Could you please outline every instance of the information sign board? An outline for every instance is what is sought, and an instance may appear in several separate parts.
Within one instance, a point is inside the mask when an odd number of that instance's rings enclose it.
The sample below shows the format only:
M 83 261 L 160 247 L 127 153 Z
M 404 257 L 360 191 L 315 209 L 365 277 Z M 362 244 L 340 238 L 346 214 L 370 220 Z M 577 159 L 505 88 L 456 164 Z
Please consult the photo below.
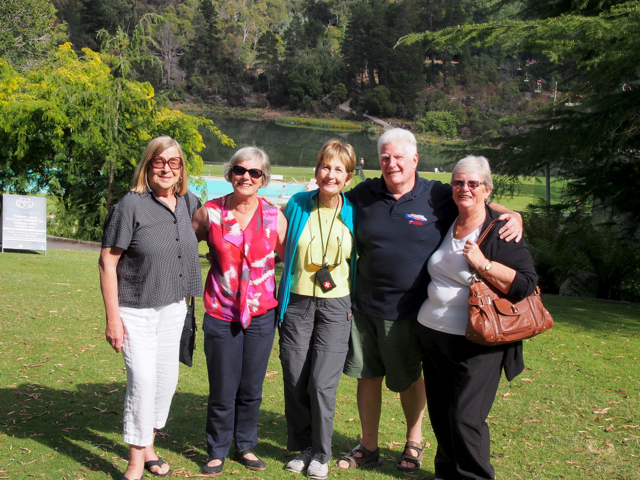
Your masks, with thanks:
M 2 253 L 6 249 L 36 250 L 45 251 L 47 247 L 46 226 L 46 197 L 41 197 L 7 194 L 3 194 L 2 201 Z

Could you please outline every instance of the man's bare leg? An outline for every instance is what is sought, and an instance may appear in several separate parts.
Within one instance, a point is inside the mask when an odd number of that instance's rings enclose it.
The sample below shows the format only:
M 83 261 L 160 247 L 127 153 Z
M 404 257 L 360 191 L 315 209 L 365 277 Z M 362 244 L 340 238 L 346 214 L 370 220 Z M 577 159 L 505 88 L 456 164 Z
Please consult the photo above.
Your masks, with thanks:
M 405 417 L 407 426 L 407 441 L 412 441 L 422 445 L 422 420 L 424 413 L 426 402 L 426 397 L 424 380 L 421 376 L 410 388 L 400 394 L 401 403 Z M 414 465 L 409 462 L 402 462 L 400 465 L 404 467 L 410 467 Z M 417 457 L 420 454 L 414 449 L 410 449 L 411 454 Z
M 383 377 L 376 377 L 374 378 L 358 379 L 357 394 L 357 401 L 362 431 L 362 446 L 369 451 L 373 451 L 377 448 L 378 438 L 378 432 L 381 414 L 382 394 L 382 385 Z M 349 468 L 349 463 L 345 461 L 339 461 L 337 465 L 341 468 Z M 362 453 L 357 453 L 356 457 L 362 457 Z

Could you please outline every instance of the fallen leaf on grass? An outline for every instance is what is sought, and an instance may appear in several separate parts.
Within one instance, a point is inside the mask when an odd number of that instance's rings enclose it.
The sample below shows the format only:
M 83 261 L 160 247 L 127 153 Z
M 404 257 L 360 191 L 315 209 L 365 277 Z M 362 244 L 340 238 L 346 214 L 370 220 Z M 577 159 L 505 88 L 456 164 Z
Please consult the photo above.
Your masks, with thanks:
M 537 423 L 542 421 L 543 420 L 535 419 L 531 419 L 529 420 L 524 420 L 523 423 Z
M 79 429 L 80 428 L 71 426 L 72 427 L 68 427 L 61 430 L 66 433 L 74 431 L 79 430 Z
M 596 414 L 604 414 L 608 413 L 608 410 L 612 407 L 607 407 L 607 408 L 600 410 L 594 410 L 593 413 Z
M 527 378 L 521 378 L 520 380 L 523 382 L 529 383 L 533 383 L 534 380 Z
M 611 425 L 603 430 L 606 432 L 608 432 L 614 429 L 614 425 L 612 423 Z

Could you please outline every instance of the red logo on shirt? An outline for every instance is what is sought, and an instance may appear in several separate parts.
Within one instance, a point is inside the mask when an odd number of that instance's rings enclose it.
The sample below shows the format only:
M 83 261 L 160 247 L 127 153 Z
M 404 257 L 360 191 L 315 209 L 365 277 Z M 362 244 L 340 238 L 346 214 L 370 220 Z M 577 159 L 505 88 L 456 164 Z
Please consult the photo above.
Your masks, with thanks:
M 424 223 L 428 221 L 427 220 L 423 215 L 417 214 L 412 214 L 407 214 L 405 215 L 408 220 L 410 225 L 424 225 Z

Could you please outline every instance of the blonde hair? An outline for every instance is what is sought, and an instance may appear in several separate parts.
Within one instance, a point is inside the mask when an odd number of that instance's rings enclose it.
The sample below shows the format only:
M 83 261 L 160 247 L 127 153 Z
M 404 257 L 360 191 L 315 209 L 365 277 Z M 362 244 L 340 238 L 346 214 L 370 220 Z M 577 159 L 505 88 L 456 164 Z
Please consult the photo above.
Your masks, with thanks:
M 316 159 L 316 172 L 327 161 L 336 156 L 338 156 L 345 166 L 348 174 L 353 174 L 357 163 L 355 152 L 352 146 L 347 143 L 343 143 L 338 140 L 330 140 L 324 144 L 318 153 Z
M 188 187 L 188 181 L 185 161 L 183 152 L 178 142 L 169 136 L 161 136 L 153 139 L 149 142 L 135 171 L 132 180 L 130 190 L 136 193 L 144 193 L 149 188 L 148 179 L 148 166 L 151 158 L 160 154 L 171 147 L 176 147 L 180 153 L 180 157 L 183 158 L 183 163 L 180 169 L 180 178 L 174 187 L 174 193 L 181 196 L 187 193 Z
M 241 163 L 248 160 L 258 160 L 262 164 L 260 169 L 263 173 L 262 178 L 261 176 L 262 182 L 261 188 L 265 187 L 269 184 L 271 176 L 270 169 L 270 163 L 268 155 L 262 150 L 256 147 L 243 147 L 236 152 L 229 161 L 224 166 L 224 177 L 228 182 L 232 183 L 232 168 Z

